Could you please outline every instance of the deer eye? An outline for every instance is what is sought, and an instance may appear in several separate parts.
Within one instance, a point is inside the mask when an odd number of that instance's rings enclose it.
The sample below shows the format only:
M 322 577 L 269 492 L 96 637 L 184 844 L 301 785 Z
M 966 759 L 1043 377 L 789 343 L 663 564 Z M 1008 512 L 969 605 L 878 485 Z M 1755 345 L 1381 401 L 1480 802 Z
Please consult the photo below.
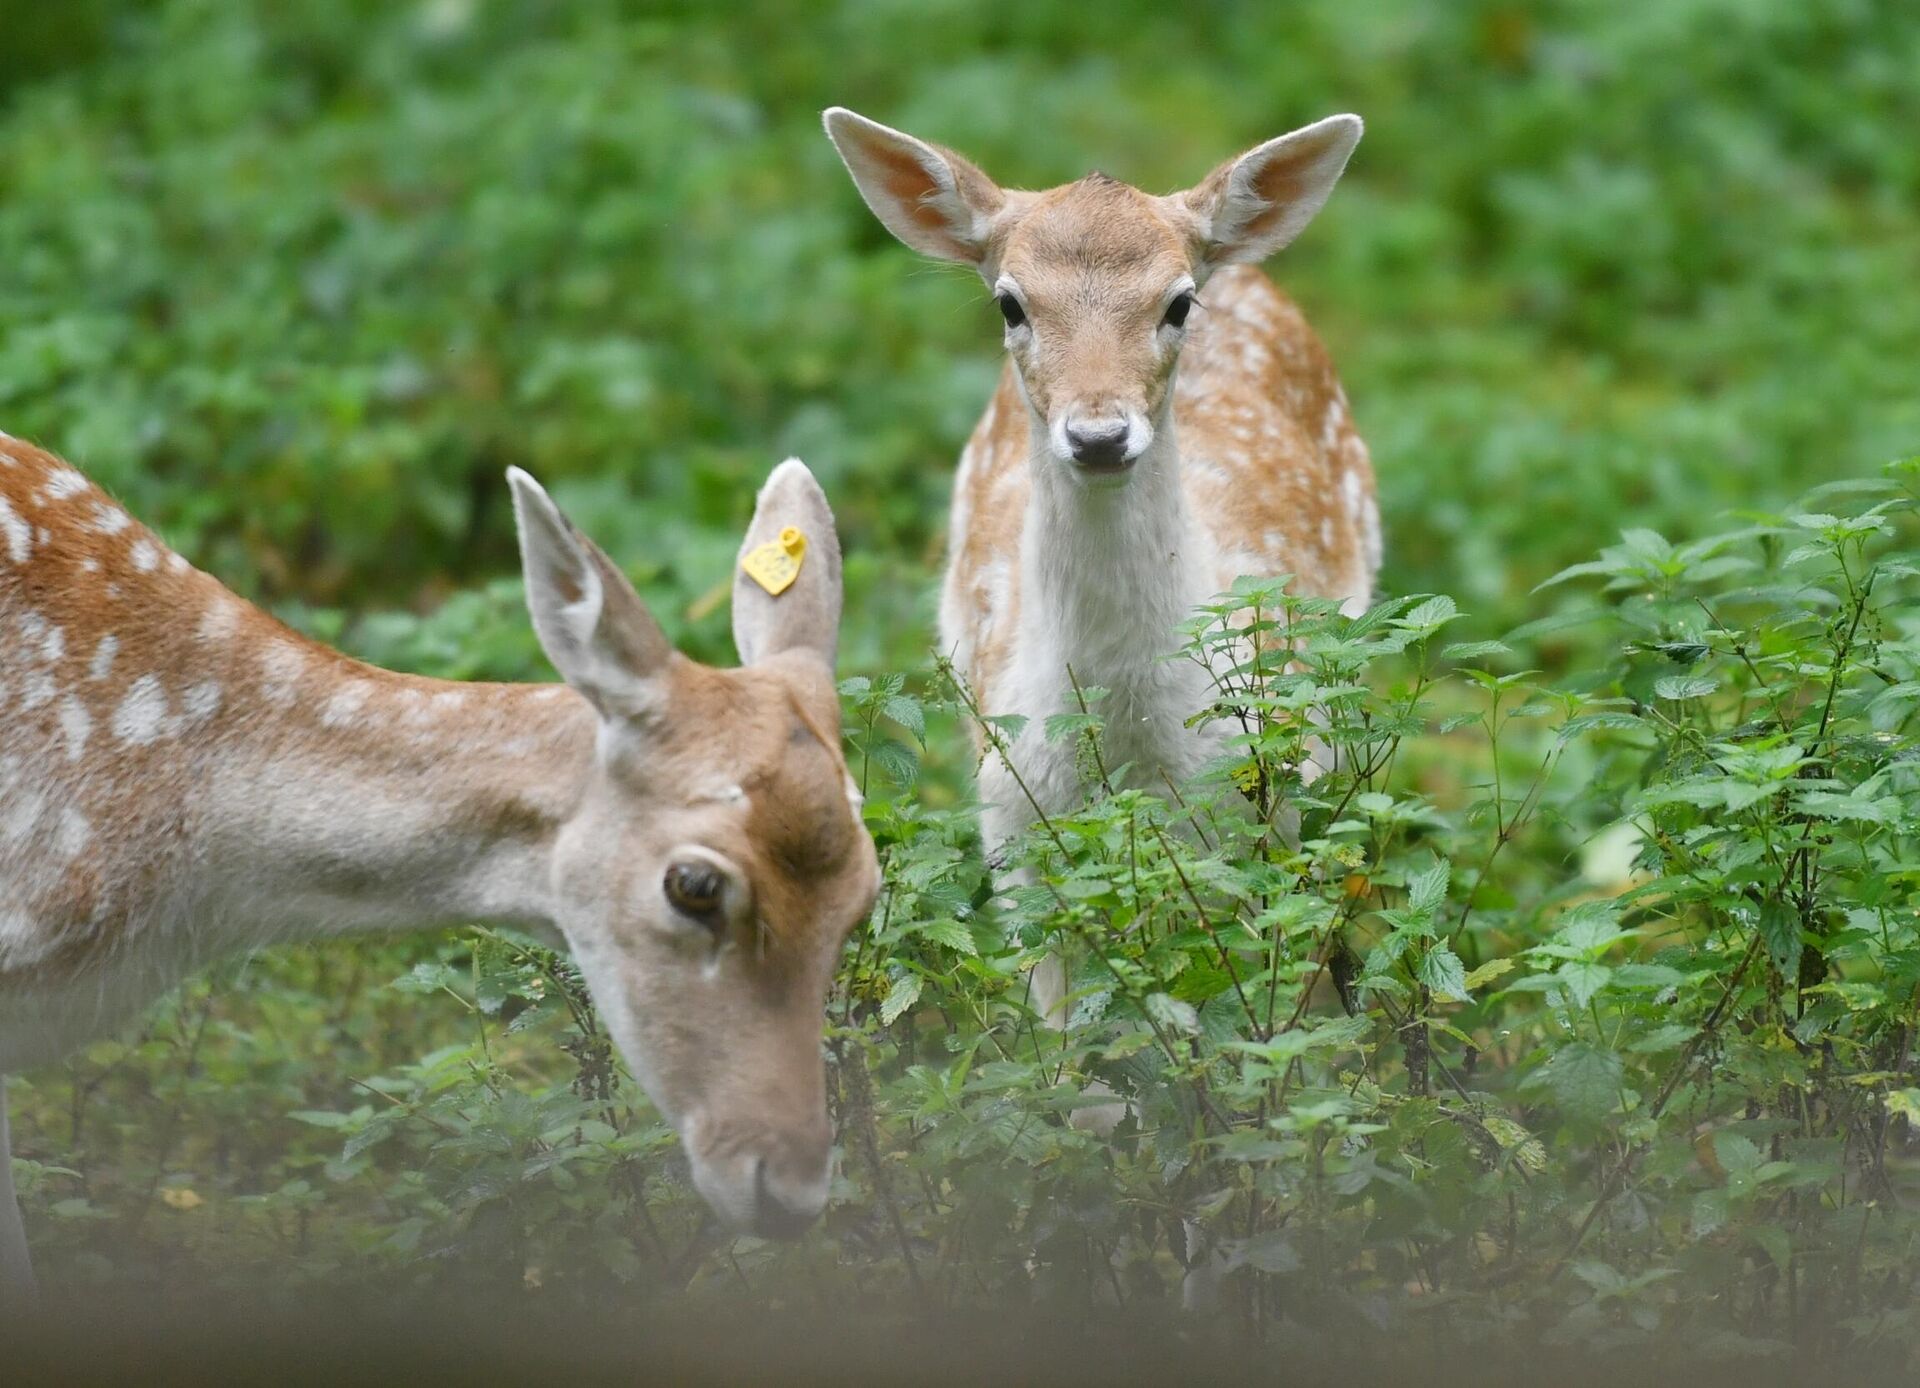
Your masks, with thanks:
M 1003 292 L 995 296 L 996 303 L 1008 328 L 1017 328 L 1023 326 L 1027 321 L 1026 313 L 1017 299 L 1011 293 Z
M 663 880 L 665 895 L 674 908 L 712 927 L 718 924 L 717 915 L 723 899 L 724 881 L 718 869 L 705 862 L 677 862 L 668 867 Z
M 1164 325 L 1172 328 L 1179 329 L 1185 326 L 1191 309 L 1195 301 L 1193 294 L 1189 292 L 1183 292 L 1175 297 L 1168 305 L 1165 311 L 1163 321 Z

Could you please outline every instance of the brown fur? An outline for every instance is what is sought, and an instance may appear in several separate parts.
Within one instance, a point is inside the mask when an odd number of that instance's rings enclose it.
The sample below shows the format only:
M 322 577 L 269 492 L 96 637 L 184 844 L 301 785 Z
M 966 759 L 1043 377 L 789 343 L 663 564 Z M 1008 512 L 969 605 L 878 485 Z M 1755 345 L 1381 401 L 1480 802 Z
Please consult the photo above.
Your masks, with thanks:
M 34 446 L 0 435 L 0 1070 L 51 1060 L 219 954 L 287 937 L 483 920 L 553 930 L 571 947 L 623 1053 L 688 1145 L 699 1190 L 735 1226 L 795 1234 L 825 1203 L 830 1143 L 819 1038 L 823 1002 L 845 937 L 871 907 L 879 872 L 840 750 L 832 657 L 840 606 L 838 548 L 830 509 L 803 465 L 782 463 L 760 495 L 750 537 L 808 525 L 814 558 L 783 604 L 736 603 L 735 633 L 748 665 L 714 670 L 674 654 L 626 580 L 525 475 L 511 475 L 536 628 L 570 685 L 463 684 L 379 671 L 301 636 L 193 569 L 73 469 Z M 690 861 L 725 874 L 711 912 L 677 904 L 666 884 Z M 591 595 L 597 615 L 568 626 Z
M 1376 489 L 1367 450 L 1355 427 L 1331 360 L 1296 306 L 1257 267 L 1227 266 L 1202 288 L 1175 379 L 1173 405 L 1185 466 L 1181 479 L 1188 504 L 1224 557 L 1217 574 L 1221 590 L 1242 574 L 1293 574 L 1296 593 L 1335 598 L 1366 589 L 1379 556 L 1377 518 L 1367 527 Z M 1031 488 L 1029 423 L 1011 362 L 1004 367 L 995 394 L 962 452 L 955 484 L 955 512 L 967 521 L 953 530 L 946 583 L 963 598 L 975 631 L 974 683 L 990 710 L 1019 617 L 1020 592 L 1017 556 Z M 1342 476 L 1357 476 L 1360 507 L 1349 507 Z

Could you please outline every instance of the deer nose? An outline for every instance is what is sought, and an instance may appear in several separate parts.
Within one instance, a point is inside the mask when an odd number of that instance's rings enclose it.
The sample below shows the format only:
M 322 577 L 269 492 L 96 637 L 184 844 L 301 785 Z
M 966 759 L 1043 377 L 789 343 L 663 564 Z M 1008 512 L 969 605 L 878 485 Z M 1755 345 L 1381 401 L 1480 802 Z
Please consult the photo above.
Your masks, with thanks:
M 828 1192 L 826 1153 L 822 1151 L 817 1158 L 801 1163 L 809 1169 L 796 1180 L 795 1173 L 784 1172 L 776 1161 L 764 1156 L 755 1159 L 753 1232 L 766 1239 L 796 1240 L 814 1223 L 824 1208 Z
M 1091 470 L 1115 470 L 1129 462 L 1126 449 L 1130 429 L 1125 419 L 1109 419 L 1083 423 L 1069 423 L 1065 429 L 1066 441 L 1076 464 Z

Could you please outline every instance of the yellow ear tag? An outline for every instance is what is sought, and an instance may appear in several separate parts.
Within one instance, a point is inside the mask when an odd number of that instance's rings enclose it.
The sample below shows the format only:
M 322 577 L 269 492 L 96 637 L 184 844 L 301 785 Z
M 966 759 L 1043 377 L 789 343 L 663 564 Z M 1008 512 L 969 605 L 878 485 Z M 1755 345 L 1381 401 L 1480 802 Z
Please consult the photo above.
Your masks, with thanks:
M 807 548 L 807 537 L 798 528 L 790 526 L 783 529 L 776 540 L 757 546 L 742 556 L 741 565 L 744 571 L 770 595 L 777 596 L 791 586 L 798 576 Z

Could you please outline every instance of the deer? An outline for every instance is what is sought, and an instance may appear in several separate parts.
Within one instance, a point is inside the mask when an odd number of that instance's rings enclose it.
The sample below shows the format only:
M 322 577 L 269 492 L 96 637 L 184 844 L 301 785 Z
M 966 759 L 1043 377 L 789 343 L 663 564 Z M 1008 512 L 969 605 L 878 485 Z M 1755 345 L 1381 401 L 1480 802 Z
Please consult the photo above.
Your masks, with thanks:
M 677 653 L 627 578 L 522 469 L 508 470 L 529 616 L 561 684 L 455 683 L 373 668 L 295 632 L 192 566 L 73 466 L 21 440 L 0 434 L 0 1076 L 53 1062 L 217 957 L 281 942 L 479 922 L 522 927 L 570 951 L 622 1057 L 684 1145 L 695 1188 L 725 1228 L 790 1240 L 810 1226 L 827 1202 L 832 1136 L 821 1038 L 827 991 L 846 937 L 869 912 L 880 882 L 877 859 L 842 752 L 834 669 L 843 594 L 840 543 L 825 494 L 798 459 L 779 464 L 759 492 L 733 587 L 732 627 L 741 667 L 711 668 Z M 24 1301 L 34 1286 L 4 1139 L 6 1103 L 0 1086 L 0 1284 Z
M 1044 191 L 1006 190 L 962 155 L 836 106 L 824 112 L 824 127 L 867 207 L 909 249 L 977 271 L 1001 320 L 1006 358 L 997 387 L 960 455 L 949 516 L 947 565 L 938 610 L 939 641 L 986 719 L 1016 714 L 1029 720 L 1000 756 L 987 756 L 976 729 L 983 839 L 992 862 L 1038 817 L 1072 810 L 1089 791 L 1074 746 L 1045 739 L 1047 717 L 1076 711 L 1085 688 L 1105 688 L 1103 760 L 1139 789 L 1181 784 L 1217 758 L 1221 733 L 1191 721 L 1214 698 L 1213 675 L 1198 663 L 1175 659 L 1182 621 L 1241 576 L 1290 576 L 1294 594 L 1338 600 L 1349 614 L 1366 610 L 1383 551 L 1371 461 L 1330 358 L 1297 306 L 1257 267 L 1297 237 L 1327 201 L 1364 129 L 1358 116 L 1337 114 L 1246 150 L 1185 191 L 1156 197 L 1099 172 Z M 1052 952 L 1030 974 L 1033 1007 L 1057 1029 L 1066 1026 L 1068 970 Z M 1075 1125 L 1109 1132 L 1122 1111 L 1112 1103 L 1076 1110 Z

